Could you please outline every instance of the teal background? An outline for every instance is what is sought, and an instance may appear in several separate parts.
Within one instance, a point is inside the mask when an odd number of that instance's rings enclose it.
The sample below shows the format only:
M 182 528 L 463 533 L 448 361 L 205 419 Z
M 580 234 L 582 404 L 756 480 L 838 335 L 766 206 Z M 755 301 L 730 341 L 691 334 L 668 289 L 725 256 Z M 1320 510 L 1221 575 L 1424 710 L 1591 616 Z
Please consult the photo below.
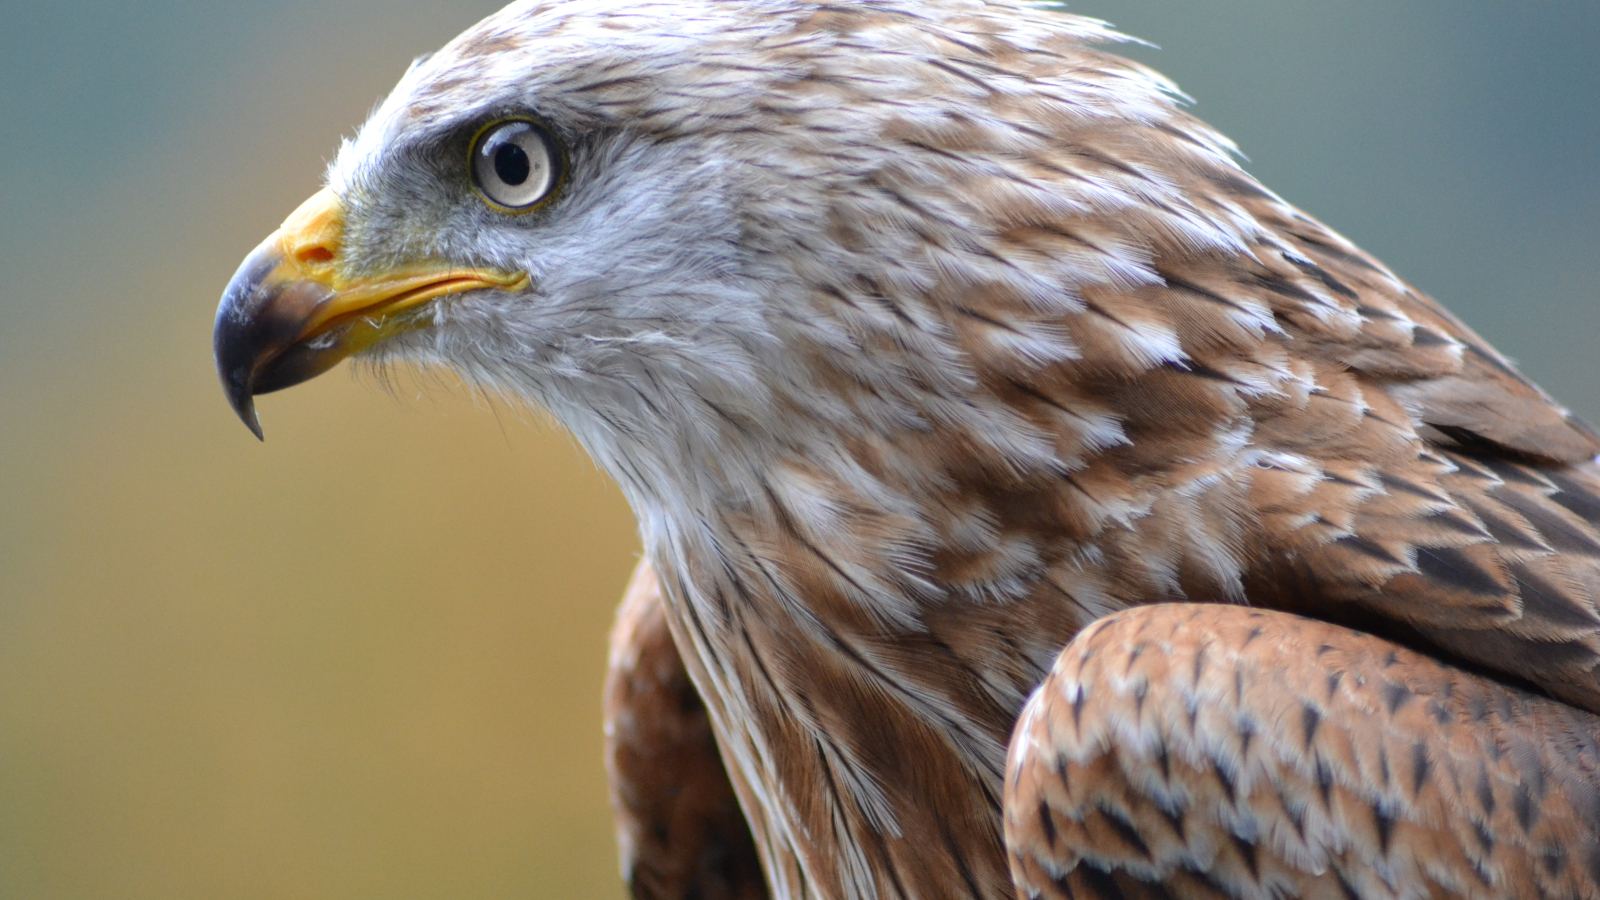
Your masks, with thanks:
M 316 187 L 325 160 L 417 54 L 437 46 L 496 6 L 479 2 L 108 2 L 0 3 L 0 899 L 620 897 L 599 756 L 598 700 L 607 622 L 637 548 L 630 516 L 612 485 L 538 415 L 496 405 L 434 377 L 401 378 L 389 392 L 338 373 L 261 402 L 269 442 L 259 446 L 229 414 L 210 368 L 209 333 L 216 297 L 243 255 Z M 1591 363 L 1600 329 L 1600 11 L 1594 1 L 1085 0 L 1072 5 L 1165 47 L 1136 50 L 1197 98 L 1196 112 L 1234 137 L 1266 184 L 1374 253 L 1452 308 L 1573 409 L 1600 421 L 1600 382 Z

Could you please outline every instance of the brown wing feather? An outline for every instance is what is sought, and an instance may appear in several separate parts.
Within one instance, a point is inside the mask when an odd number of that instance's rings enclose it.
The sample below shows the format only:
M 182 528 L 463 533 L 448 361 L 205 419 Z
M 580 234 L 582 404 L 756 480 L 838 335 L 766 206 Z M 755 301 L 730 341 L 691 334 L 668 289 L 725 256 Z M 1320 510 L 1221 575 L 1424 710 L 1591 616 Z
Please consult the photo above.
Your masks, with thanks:
M 702 701 L 688 677 L 665 621 L 658 582 L 647 561 L 640 561 L 627 590 L 611 638 L 610 662 L 605 686 L 606 758 L 624 874 L 634 900 L 764 900 L 768 896 L 750 832 L 722 763 Z
M 1370 635 L 1282 613 L 1209 605 L 1149 606 L 1102 619 L 1069 645 L 1023 716 L 1011 752 L 1005 804 L 1007 843 L 1020 896 L 1039 898 L 1193 898 L 1287 897 L 1376 900 L 1388 898 L 1600 898 L 1599 717 L 1443 665 Z

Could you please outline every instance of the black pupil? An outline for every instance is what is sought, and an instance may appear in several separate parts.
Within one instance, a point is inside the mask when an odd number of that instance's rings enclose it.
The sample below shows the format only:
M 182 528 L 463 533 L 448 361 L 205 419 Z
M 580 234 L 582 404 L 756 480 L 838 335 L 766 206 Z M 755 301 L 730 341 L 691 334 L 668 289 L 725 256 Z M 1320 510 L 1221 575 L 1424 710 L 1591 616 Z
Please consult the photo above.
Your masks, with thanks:
M 521 185 L 526 181 L 531 173 L 531 165 L 528 155 L 521 147 L 513 143 L 505 143 L 496 149 L 493 157 L 494 171 L 504 184 L 514 186 Z

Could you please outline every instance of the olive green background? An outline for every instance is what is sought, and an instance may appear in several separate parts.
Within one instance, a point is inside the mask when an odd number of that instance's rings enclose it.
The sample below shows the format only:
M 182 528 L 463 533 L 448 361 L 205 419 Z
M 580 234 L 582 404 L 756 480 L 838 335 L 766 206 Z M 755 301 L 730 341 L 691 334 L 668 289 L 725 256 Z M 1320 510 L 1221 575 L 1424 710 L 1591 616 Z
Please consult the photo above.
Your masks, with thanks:
M 600 760 L 599 690 L 610 610 L 637 552 L 631 517 L 613 486 L 538 414 L 493 404 L 440 377 L 400 375 L 385 386 L 337 372 L 260 403 L 268 442 L 256 444 L 224 404 L 208 355 L 214 301 L 242 256 L 318 185 L 321 165 L 409 63 L 493 9 L 494 2 L 257 2 L 34 0 L 0 8 L 0 900 L 620 897 Z M 1578 412 L 1600 419 L 1600 383 L 1591 364 L 1600 330 L 1600 10 L 1595 0 L 1362 0 L 1083 0 L 1072 5 L 1167 47 L 1136 52 L 1181 82 L 1203 116 L 1236 138 L 1263 180 L 1446 302 Z

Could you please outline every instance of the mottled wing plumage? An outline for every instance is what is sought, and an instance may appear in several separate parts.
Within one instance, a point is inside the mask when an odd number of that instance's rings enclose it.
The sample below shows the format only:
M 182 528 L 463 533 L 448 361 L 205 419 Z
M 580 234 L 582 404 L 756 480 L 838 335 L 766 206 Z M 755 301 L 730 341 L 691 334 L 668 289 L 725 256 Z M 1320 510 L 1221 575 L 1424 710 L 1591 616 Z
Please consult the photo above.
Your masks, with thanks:
M 624 875 L 634 900 L 764 900 L 768 896 L 750 832 L 726 774 L 701 700 L 690 681 L 666 624 L 658 583 L 647 561 L 640 562 L 622 602 L 613 635 L 605 690 L 606 758 Z
M 1327 900 L 1410 898 L 1600 898 L 1600 717 L 1442 665 L 1383 639 L 1283 613 L 1175 603 L 1119 613 L 1088 628 L 1069 646 L 1022 716 L 1012 748 L 1006 798 L 1006 835 L 1020 897 L 1056 900 L 1250 900 L 1285 897 Z

